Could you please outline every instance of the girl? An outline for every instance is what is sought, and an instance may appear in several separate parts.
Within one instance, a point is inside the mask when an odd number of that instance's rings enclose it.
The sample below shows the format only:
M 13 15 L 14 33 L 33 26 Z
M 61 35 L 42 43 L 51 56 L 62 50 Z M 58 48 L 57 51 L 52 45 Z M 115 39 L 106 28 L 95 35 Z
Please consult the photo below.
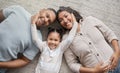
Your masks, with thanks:
M 72 13 L 71 15 L 73 19 L 73 27 L 70 31 L 69 35 L 68 35 L 67 39 L 66 39 L 62 41 L 61 42 L 62 35 L 60 30 L 58 29 L 49 29 L 49 31 L 47 37 L 47 41 L 41 42 L 43 41 L 39 39 L 37 33 L 36 29 L 36 25 L 34 24 L 32 24 L 32 38 L 35 45 L 40 49 L 41 55 L 39 59 L 39 61 L 36 68 L 36 73 L 58 73 L 60 69 L 62 59 L 63 53 L 68 47 L 71 43 L 75 35 L 77 28 L 77 24 L 78 24 L 75 19 Z

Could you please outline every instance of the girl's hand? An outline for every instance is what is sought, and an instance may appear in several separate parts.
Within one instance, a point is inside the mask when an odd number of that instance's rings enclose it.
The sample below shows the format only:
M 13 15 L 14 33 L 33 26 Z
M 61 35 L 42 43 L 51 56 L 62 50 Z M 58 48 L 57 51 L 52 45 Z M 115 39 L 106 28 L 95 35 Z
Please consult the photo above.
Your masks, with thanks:
M 37 21 L 39 17 L 39 13 L 36 14 L 31 17 L 31 24 L 36 24 Z
M 77 22 L 75 17 L 73 13 L 71 13 L 72 19 L 73 19 L 73 23 L 76 22 Z
M 104 65 L 102 62 L 98 64 L 94 67 L 94 72 L 92 73 L 103 73 L 109 70 L 109 65 Z
M 110 70 L 115 69 L 116 65 L 117 66 L 119 59 L 119 54 L 115 53 L 111 56 L 110 60 L 111 62 L 110 66 Z

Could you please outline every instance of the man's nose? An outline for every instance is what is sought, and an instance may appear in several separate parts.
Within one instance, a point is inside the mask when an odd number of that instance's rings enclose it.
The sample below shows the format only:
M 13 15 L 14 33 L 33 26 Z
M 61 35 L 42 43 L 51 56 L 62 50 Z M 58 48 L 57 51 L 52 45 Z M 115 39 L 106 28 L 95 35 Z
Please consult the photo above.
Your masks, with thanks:
M 48 18 L 44 18 L 44 21 L 47 22 L 48 22 L 49 19 Z
M 47 18 L 44 19 L 46 25 L 50 24 L 49 23 L 49 19 Z

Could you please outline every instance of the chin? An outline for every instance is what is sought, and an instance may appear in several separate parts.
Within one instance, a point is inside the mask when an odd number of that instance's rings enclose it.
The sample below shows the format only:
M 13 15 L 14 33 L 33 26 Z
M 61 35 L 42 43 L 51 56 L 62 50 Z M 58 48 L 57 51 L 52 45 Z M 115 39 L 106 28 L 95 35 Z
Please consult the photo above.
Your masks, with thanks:
M 68 31 L 69 30 L 73 27 L 67 27 Z

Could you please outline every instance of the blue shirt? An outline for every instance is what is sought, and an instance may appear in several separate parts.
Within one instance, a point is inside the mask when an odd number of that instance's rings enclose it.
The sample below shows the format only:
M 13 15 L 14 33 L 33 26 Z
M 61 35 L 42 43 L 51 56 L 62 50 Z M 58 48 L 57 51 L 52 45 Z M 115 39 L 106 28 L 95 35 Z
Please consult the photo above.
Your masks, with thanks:
M 23 7 L 16 5 L 12 6 L 11 6 L 7 8 L 3 9 L 3 15 L 4 15 L 6 19 L 2 22 L 0 24 L 0 61 L 8 61 L 14 59 L 18 58 L 17 57 L 18 52 L 19 53 L 23 53 L 24 56 L 31 60 L 35 57 L 39 50 L 33 45 L 31 38 L 31 27 L 30 29 L 31 25 L 30 27 L 31 23 L 31 14 L 26 11 Z M 40 37 L 41 37 L 41 33 L 39 32 Z

